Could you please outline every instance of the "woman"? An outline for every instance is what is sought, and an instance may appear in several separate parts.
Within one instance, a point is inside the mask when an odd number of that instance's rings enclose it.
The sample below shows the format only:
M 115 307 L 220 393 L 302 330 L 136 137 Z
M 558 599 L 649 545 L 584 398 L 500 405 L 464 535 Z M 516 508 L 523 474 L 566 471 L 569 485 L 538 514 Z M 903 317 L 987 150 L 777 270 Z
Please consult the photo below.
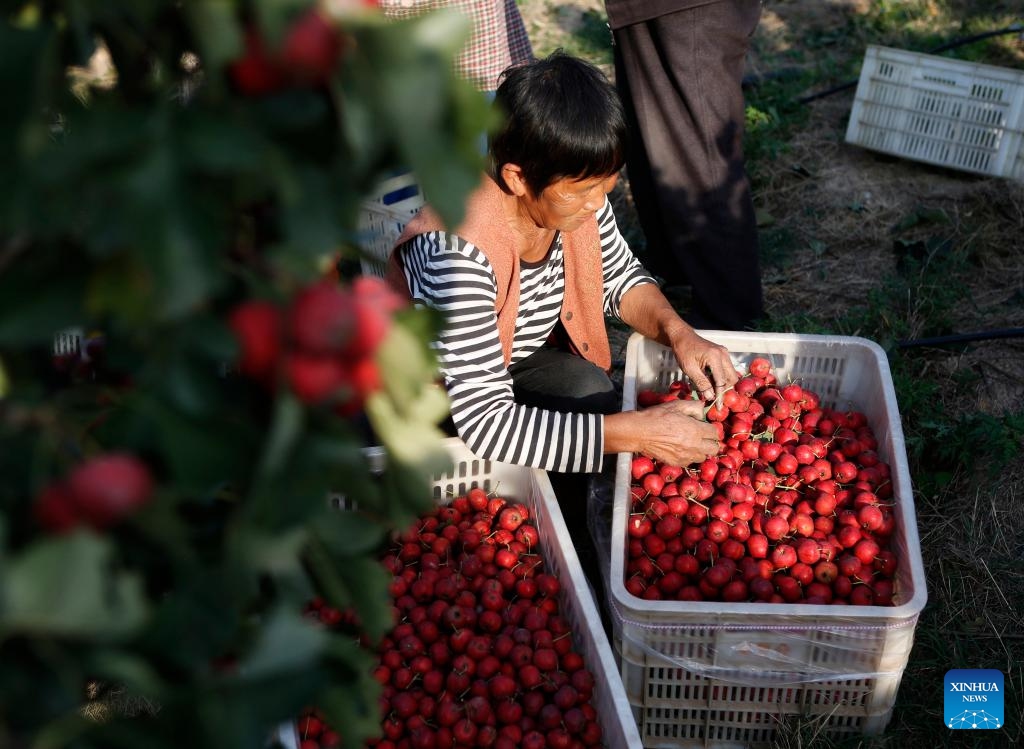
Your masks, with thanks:
M 703 420 L 701 401 L 674 401 L 640 412 L 619 412 L 619 398 L 607 373 L 611 360 L 604 318 L 609 313 L 647 336 L 670 346 L 704 400 L 709 400 L 739 379 L 726 350 L 698 336 L 676 313 L 619 234 L 608 198 L 624 161 L 626 131 L 621 104 L 612 85 L 595 66 L 560 52 L 505 71 L 495 101 L 507 119 L 490 144 L 491 169 L 468 201 L 465 220 L 453 233 L 427 208 L 410 221 L 390 258 L 389 280 L 416 300 L 445 314 L 445 325 L 435 345 L 457 433 L 479 457 L 567 473 L 600 472 L 605 453 L 636 452 L 670 464 L 688 465 L 718 452 L 719 445 L 715 428 Z

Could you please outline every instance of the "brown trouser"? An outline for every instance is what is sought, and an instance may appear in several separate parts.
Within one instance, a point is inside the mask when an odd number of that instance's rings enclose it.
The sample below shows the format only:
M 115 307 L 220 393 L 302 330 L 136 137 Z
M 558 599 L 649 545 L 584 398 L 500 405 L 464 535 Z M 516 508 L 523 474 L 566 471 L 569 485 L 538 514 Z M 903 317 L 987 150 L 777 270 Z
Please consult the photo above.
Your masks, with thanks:
M 643 257 L 650 270 L 663 277 L 668 285 L 691 285 L 694 308 L 684 317 L 697 328 L 748 329 L 763 312 L 757 229 L 749 183 L 745 172 L 742 145 L 745 106 L 742 88 L 745 54 L 760 17 L 760 0 L 718 0 L 615 30 L 616 80 L 631 126 L 626 172 L 647 244 Z

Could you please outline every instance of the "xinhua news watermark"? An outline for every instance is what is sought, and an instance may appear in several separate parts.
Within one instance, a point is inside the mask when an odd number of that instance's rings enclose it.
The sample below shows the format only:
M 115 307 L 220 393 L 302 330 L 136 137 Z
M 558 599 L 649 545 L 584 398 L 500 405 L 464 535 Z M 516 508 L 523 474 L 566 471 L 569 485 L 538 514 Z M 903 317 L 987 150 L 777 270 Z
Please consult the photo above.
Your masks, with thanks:
M 1004 676 L 1001 671 L 993 669 L 954 669 L 947 672 L 945 676 L 944 719 L 947 728 L 964 730 L 1001 729 L 1005 723 L 1004 700 Z

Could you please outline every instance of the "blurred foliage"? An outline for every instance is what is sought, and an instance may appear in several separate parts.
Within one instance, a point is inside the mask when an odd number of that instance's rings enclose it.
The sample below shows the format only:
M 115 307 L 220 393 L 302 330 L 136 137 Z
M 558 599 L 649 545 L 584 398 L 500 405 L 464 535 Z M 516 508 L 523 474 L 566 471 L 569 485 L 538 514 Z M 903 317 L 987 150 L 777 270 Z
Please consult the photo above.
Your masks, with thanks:
M 412 309 L 400 312 L 376 355 L 383 379 L 362 410 L 305 402 L 281 385 L 270 389 L 239 374 L 228 313 L 244 300 L 265 299 L 282 305 L 343 261 L 359 260 L 367 239 L 356 230 L 360 204 L 384 176 L 410 168 L 433 206 L 452 225 L 483 166 L 476 144 L 490 117 L 485 99 L 452 73 L 451 60 L 469 34 L 462 17 L 444 13 L 388 25 L 367 2 L 326 1 L 319 10 L 332 34 L 323 75 L 295 74 L 262 89 L 235 69 L 256 34 L 270 50 L 281 48 L 313 5 L 309 0 L 4 2 L 0 36 L 0 167 L 0 544 L 0 747 L 259 747 L 276 725 L 313 703 L 321 706 L 353 747 L 380 725 L 369 650 L 302 617 L 303 605 L 317 592 L 354 611 L 371 641 L 390 624 L 386 576 L 373 562 L 378 542 L 424 507 L 428 476 L 447 462 L 437 426 L 447 406 L 432 382 L 436 369 L 427 343 L 437 322 Z M 41 491 L 93 456 L 128 452 L 144 462 L 156 482 L 153 499 L 113 528 L 48 533 L 32 511 Z M 153 709 L 98 719 L 83 709 L 88 684 L 117 684 Z M 371 475 L 363 447 L 378 439 L 390 450 L 390 467 L 384 476 Z M 63 357 L 54 337 L 69 328 L 85 352 Z M 359 509 L 342 513 L 327 507 L 329 492 L 343 492 Z

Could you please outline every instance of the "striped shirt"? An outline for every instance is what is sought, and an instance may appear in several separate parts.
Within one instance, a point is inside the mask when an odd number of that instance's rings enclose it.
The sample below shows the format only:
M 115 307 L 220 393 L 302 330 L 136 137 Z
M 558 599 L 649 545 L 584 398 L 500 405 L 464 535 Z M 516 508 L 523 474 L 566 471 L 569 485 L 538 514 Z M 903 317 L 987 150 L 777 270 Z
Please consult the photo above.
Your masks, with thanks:
M 452 417 L 460 436 L 475 453 L 484 458 L 561 472 L 590 472 L 600 470 L 603 460 L 603 418 L 600 414 L 561 413 L 518 404 L 514 402 L 512 380 L 504 361 L 495 312 L 496 280 L 488 260 L 478 248 L 460 237 L 440 231 L 419 235 L 401 247 L 403 268 L 412 298 L 443 313 L 446 322 L 434 346 L 451 403 Z M 558 322 L 564 290 L 564 267 L 560 235 L 556 239 L 544 261 L 520 264 L 520 297 L 511 359 L 513 363 L 523 360 L 543 345 Z M 618 228 L 608 199 L 597 215 L 601 242 L 605 315 L 620 317 L 620 302 L 627 291 L 641 283 L 655 283 L 633 255 Z

